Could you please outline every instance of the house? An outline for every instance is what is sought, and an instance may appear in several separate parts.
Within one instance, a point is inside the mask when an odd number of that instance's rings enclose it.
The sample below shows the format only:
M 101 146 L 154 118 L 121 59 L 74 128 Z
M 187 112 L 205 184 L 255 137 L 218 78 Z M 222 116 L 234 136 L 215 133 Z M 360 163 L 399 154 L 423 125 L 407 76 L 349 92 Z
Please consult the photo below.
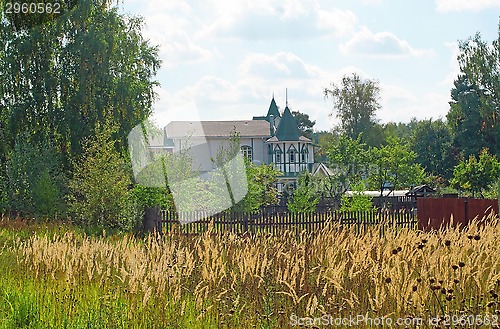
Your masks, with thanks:
M 312 141 L 302 135 L 287 105 L 281 114 L 273 97 L 266 115 L 253 117 L 252 120 L 224 121 L 171 121 L 164 129 L 164 136 L 155 144 L 149 146 L 155 152 L 178 152 L 186 148 L 195 161 L 194 166 L 200 170 L 202 175 L 208 173 L 214 169 L 212 159 L 223 145 L 228 145 L 233 131 L 239 132 L 240 146 L 243 155 L 257 165 L 271 163 L 283 174 L 279 178 L 279 188 L 286 184 L 295 182 L 299 173 L 305 170 L 313 171 L 318 166 L 314 166 L 314 147 Z M 324 173 L 324 167 L 319 170 Z

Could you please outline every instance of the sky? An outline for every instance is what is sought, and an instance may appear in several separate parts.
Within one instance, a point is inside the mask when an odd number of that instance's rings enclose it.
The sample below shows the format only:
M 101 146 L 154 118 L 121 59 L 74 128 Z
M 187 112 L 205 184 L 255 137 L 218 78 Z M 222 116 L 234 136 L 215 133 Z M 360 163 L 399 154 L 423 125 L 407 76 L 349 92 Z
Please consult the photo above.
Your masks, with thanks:
M 154 106 L 153 118 L 160 127 L 174 120 L 247 120 L 253 117 L 266 114 L 273 95 L 281 111 L 285 108 L 285 90 L 287 90 L 289 109 L 307 114 L 316 121 L 315 130 L 331 130 L 337 122 L 331 99 L 325 99 L 323 91 L 333 83 L 338 84 L 343 76 L 356 72 L 364 79 L 378 80 L 381 89 L 380 98 L 381 109 L 375 114 L 381 122 L 409 122 L 414 116 L 418 119 L 445 118 L 449 109 L 450 91 L 459 72 L 457 58 L 459 41 L 465 40 L 479 32 L 488 43 L 497 38 L 500 12 L 500 0 L 220 0 L 125 0 L 119 5 L 121 13 L 142 16 L 144 20 L 143 36 L 158 47 L 162 65 L 156 77 L 160 85 L 156 90 L 158 98 Z

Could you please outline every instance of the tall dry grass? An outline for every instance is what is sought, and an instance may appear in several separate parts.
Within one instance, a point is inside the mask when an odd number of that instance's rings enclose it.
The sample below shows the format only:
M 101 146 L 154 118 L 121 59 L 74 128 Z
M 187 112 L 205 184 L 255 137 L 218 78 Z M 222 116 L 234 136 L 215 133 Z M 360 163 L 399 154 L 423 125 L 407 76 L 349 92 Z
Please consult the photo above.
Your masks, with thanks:
M 160 327 L 167 325 L 175 316 L 181 317 L 189 315 L 195 323 L 226 327 L 288 327 L 292 313 L 301 317 L 319 317 L 325 314 L 337 317 L 367 314 L 373 317 L 427 317 L 450 314 L 500 314 L 500 268 L 500 242 L 498 236 L 500 225 L 499 218 L 487 218 L 489 224 L 480 226 L 475 222 L 465 229 L 449 228 L 440 231 L 426 233 L 408 229 L 386 229 L 383 236 L 377 226 L 360 235 L 350 230 L 330 227 L 314 235 L 285 232 L 278 236 L 245 237 L 207 233 L 196 237 L 169 235 L 161 239 L 151 236 L 144 240 L 127 237 L 118 239 L 85 237 L 71 232 L 49 235 L 33 235 L 27 239 L 17 238 L 5 248 L 16 257 L 16 264 L 37 280 L 60 282 L 68 289 L 89 286 L 95 286 L 122 298 L 127 306 L 129 320 L 133 319 L 138 310 L 153 309 L 156 317 L 152 323 Z M 178 310 L 178 314 L 171 315 L 173 309 Z

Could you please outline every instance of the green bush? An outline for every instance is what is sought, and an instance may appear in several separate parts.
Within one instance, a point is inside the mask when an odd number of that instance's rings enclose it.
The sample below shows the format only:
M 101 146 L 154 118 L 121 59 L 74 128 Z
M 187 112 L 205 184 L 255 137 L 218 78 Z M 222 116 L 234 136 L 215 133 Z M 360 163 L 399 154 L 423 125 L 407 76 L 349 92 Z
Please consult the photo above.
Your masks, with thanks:
M 6 189 L 4 196 L 5 202 L 11 211 L 15 211 L 23 215 L 33 215 L 39 217 L 52 217 L 64 213 L 65 207 L 63 196 L 63 188 L 64 180 L 59 159 L 55 149 L 47 143 L 43 143 L 39 145 L 29 141 L 29 136 L 23 135 L 18 138 L 14 150 L 7 164 L 7 178 L 4 182 Z
M 292 195 L 290 200 L 287 204 L 289 211 L 293 213 L 300 212 L 314 212 L 319 201 L 318 197 L 315 193 L 312 187 L 312 176 L 309 172 L 304 172 L 298 177 L 297 182 L 297 186 Z
M 105 125 L 96 129 L 96 135 L 84 141 L 83 157 L 73 163 L 74 169 L 73 177 L 69 181 L 70 193 L 68 197 L 69 209 L 72 218 L 77 225 L 95 229 L 120 230 L 125 231 L 133 229 L 137 224 L 139 209 L 129 189 L 131 183 L 130 166 L 115 148 L 115 142 L 112 138 L 112 129 Z
M 354 186 L 353 192 L 353 196 L 347 196 L 346 194 L 342 195 L 341 202 L 341 206 L 340 211 L 369 211 L 374 209 L 372 202 L 372 197 L 364 193 L 364 186 L 362 181 Z

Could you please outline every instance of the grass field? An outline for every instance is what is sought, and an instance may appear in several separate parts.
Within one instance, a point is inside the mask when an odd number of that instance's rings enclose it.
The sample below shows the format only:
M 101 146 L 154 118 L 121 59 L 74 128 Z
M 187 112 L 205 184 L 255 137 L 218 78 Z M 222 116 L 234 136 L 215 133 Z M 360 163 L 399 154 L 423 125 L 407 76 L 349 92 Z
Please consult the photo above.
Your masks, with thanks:
M 281 234 L 277 236 L 244 237 L 232 235 L 205 234 L 192 237 L 169 235 L 158 241 L 151 237 L 140 239 L 128 236 L 87 237 L 77 229 L 62 223 L 40 224 L 2 219 L 0 225 L 0 328 L 283 328 L 330 315 L 334 318 L 363 316 L 374 318 L 430 318 L 438 315 L 450 320 L 455 316 L 494 321 L 500 312 L 500 256 L 500 220 L 489 218 L 490 224 L 479 227 L 474 224 L 464 230 L 450 229 L 429 234 L 408 229 L 388 229 L 382 237 L 377 228 L 360 235 L 333 227 L 314 235 Z M 367 321 L 353 327 L 369 327 Z M 422 327 L 434 327 L 426 321 Z M 477 324 L 475 319 L 467 328 Z

